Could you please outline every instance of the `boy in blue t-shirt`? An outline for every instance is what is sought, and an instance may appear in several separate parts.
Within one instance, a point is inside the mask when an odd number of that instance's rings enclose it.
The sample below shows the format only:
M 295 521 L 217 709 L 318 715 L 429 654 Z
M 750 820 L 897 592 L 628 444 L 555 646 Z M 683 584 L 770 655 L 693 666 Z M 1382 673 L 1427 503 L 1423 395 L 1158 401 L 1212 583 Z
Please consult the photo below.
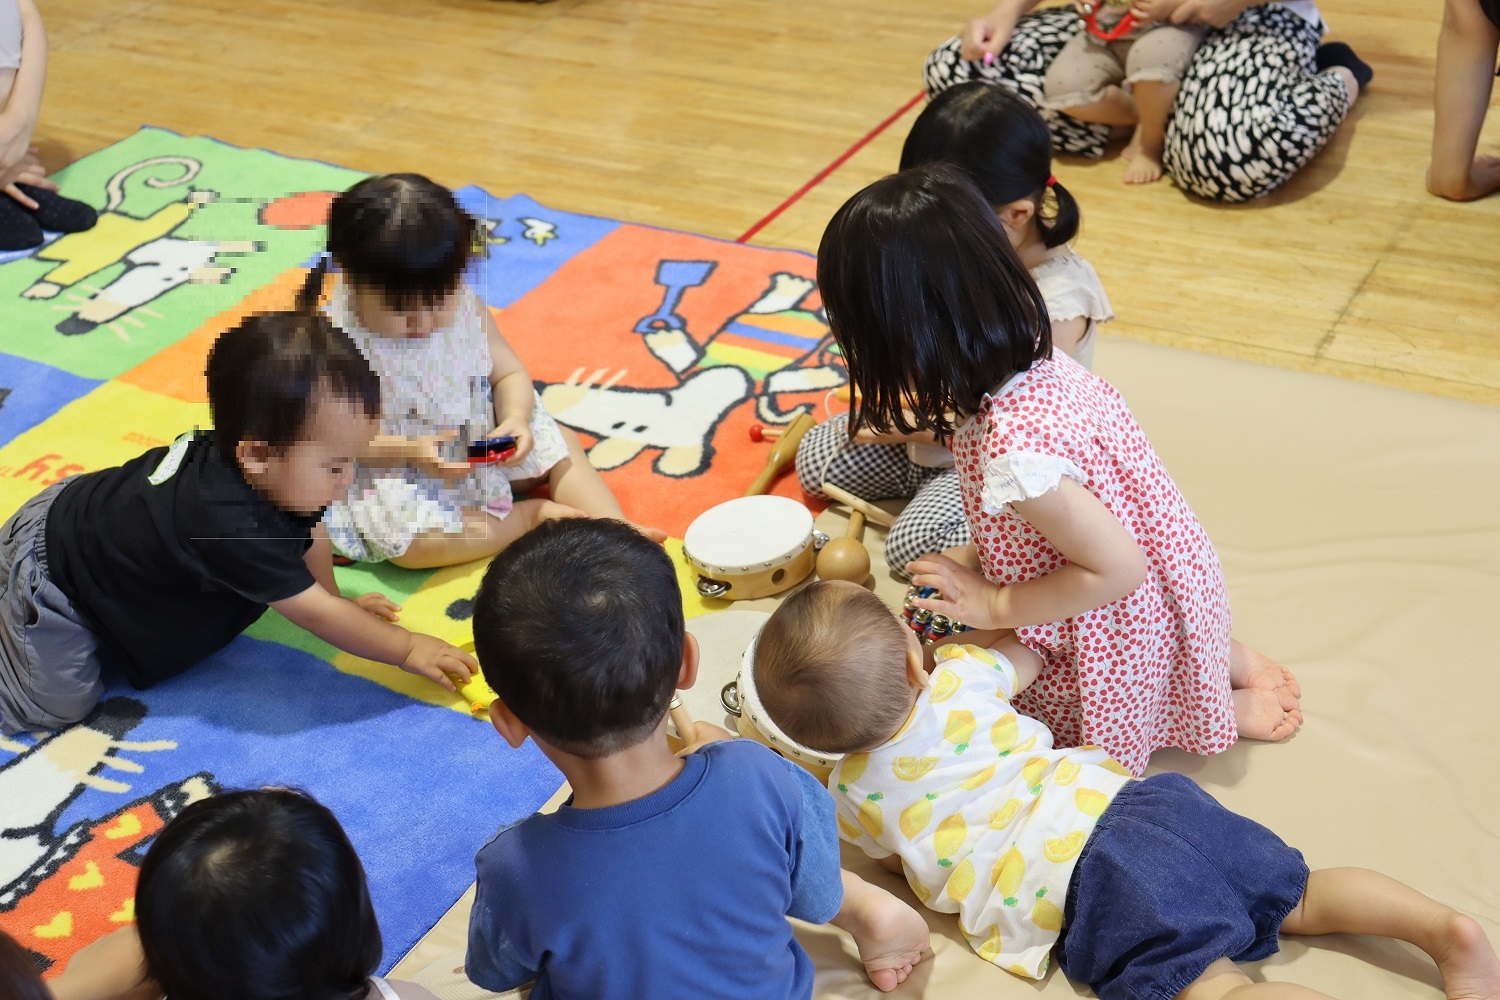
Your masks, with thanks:
M 545 522 L 494 558 L 477 595 L 474 618 L 475 651 L 498 698 L 489 711 L 495 728 L 516 748 L 529 736 L 568 778 L 573 797 L 552 815 L 535 815 L 503 829 L 476 855 L 477 886 L 464 969 L 475 984 L 499 992 L 535 980 L 531 1000 L 672 997 L 785 1000 L 811 997 L 813 969 L 785 917 L 832 923 L 852 934 L 874 985 L 888 991 L 903 982 L 928 948 L 928 928 L 919 914 L 890 894 L 841 870 L 832 798 L 809 773 L 750 740 L 713 742 L 681 757 L 671 753 L 664 735 L 673 690 L 692 686 L 698 670 L 698 647 L 686 630 L 675 569 L 661 547 L 619 521 L 571 519 Z M 699 723 L 699 741 L 729 734 Z

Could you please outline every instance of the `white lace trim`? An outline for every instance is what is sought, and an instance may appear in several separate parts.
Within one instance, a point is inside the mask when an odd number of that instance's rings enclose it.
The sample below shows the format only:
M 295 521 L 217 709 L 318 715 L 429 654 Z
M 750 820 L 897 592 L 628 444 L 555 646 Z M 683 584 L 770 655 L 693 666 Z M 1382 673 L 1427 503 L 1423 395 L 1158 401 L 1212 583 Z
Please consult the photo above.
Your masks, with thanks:
M 1064 476 L 1084 486 L 1087 477 L 1078 466 L 1063 457 L 1029 452 L 1011 452 L 989 460 L 985 466 L 981 501 L 983 510 L 988 513 L 999 513 L 1015 502 L 1036 498 L 1057 488 Z
M 1115 316 L 1103 285 L 1096 271 L 1088 261 L 1070 249 L 1067 253 L 1047 259 L 1030 271 L 1046 303 L 1050 320 L 1055 323 L 1078 318 L 1085 318 L 1100 323 L 1111 321 Z

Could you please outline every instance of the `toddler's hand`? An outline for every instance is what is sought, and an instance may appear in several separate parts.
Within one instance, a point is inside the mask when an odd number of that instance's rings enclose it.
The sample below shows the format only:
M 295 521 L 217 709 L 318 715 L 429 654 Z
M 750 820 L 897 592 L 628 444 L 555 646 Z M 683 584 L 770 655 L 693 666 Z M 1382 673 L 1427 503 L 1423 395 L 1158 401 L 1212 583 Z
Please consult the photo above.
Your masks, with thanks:
M 517 466 L 525 460 L 534 447 L 534 439 L 527 419 L 512 417 L 503 421 L 486 436 L 492 438 L 509 436 L 515 439 L 515 450 L 511 457 L 500 463 L 505 466 Z
M 411 463 L 415 468 L 427 475 L 447 481 L 455 481 L 471 474 L 473 470 L 467 462 L 454 462 L 446 458 L 443 453 L 443 447 L 457 438 L 457 431 L 448 431 L 438 435 L 422 436 L 411 439 L 412 448 Z
M 529 530 L 546 520 L 583 517 L 589 516 L 585 511 L 549 500 L 533 499 L 519 502 L 515 504 L 509 516 L 514 517 L 519 515 L 527 521 Z
M 677 756 L 685 756 L 711 743 L 736 739 L 736 735 L 720 727 L 707 723 L 694 720 L 694 741 L 678 751 Z
M 382 593 L 376 592 L 369 592 L 355 599 L 355 603 L 365 611 L 375 616 L 394 623 L 399 620 L 398 613 L 402 609 Z
M 915 600 L 916 606 L 941 614 L 976 629 L 998 629 L 1006 626 L 994 618 L 991 609 L 991 599 L 1000 588 L 982 575 L 943 555 L 929 555 L 908 564 L 906 568 L 912 575 L 912 583 L 920 587 L 932 587 L 938 590 L 939 598 Z
M 406 658 L 401 665 L 401 669 L 428 678 L 453 693 L 457 690 L 450 675 L 461 683 L 468 683 L 478 666 L 474 657 L 461 649 L 435 637 L 420 633 L 411 633 L 412 643 Z

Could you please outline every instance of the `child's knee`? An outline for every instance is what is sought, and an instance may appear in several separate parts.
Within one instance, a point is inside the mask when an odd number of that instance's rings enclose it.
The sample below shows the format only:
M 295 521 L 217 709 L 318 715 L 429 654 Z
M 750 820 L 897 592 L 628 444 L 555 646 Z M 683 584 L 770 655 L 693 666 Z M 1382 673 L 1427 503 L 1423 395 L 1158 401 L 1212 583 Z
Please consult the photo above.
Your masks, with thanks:
M 1190 27 L 1163 26 L 1150 30 L 1133 44 L 1126 60 L 1125 79 L 1128 84 L 1143 82 L 1174 84 L 1181 83 L 1204 35 L 1202 29 Z
M 1124 78 L 1124 68 L 1110 50 L 1089 40 L 1085 32 L 1081 32 L 1067 43 L 1048 67 L 1044 75 L 1044 105 L 1055 110 L 1086 105 L 1097 102 L 1108 87 L 1121 83 Z

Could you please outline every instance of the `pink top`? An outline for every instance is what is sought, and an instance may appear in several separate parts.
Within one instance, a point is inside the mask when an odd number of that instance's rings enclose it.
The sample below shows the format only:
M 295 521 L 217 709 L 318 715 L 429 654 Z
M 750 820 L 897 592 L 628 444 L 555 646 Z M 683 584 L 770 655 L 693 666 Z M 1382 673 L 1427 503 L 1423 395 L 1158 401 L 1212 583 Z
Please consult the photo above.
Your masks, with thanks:
M 1219 560 L 1205 532 L 1115 387 L 1060 353 L 1016 376 L 982 403 L 980 411 L 957 430 L 953 445 L 966 514 L 986 577 L 1002 585 L 1038 578 L 1066 564 L 1055 548 L 1008 505 L 1056 489 L 1064 475 L 1088 489 L 1125 525 L 1143 550 L 1149 567 L 1147 579 L 1128 597 L 1068 620 L 1016 630 L 1020 640 L 1046 659 L 1042 676 L 1016 699 L 1016 706 L 1050 726 L 1059 746 L 1098 745 L 1139 776 L 1155 748 L 1174 747 L 1196 754 L 1221 753 L 1237 740 L 1229 678 L 1230 609 Z

